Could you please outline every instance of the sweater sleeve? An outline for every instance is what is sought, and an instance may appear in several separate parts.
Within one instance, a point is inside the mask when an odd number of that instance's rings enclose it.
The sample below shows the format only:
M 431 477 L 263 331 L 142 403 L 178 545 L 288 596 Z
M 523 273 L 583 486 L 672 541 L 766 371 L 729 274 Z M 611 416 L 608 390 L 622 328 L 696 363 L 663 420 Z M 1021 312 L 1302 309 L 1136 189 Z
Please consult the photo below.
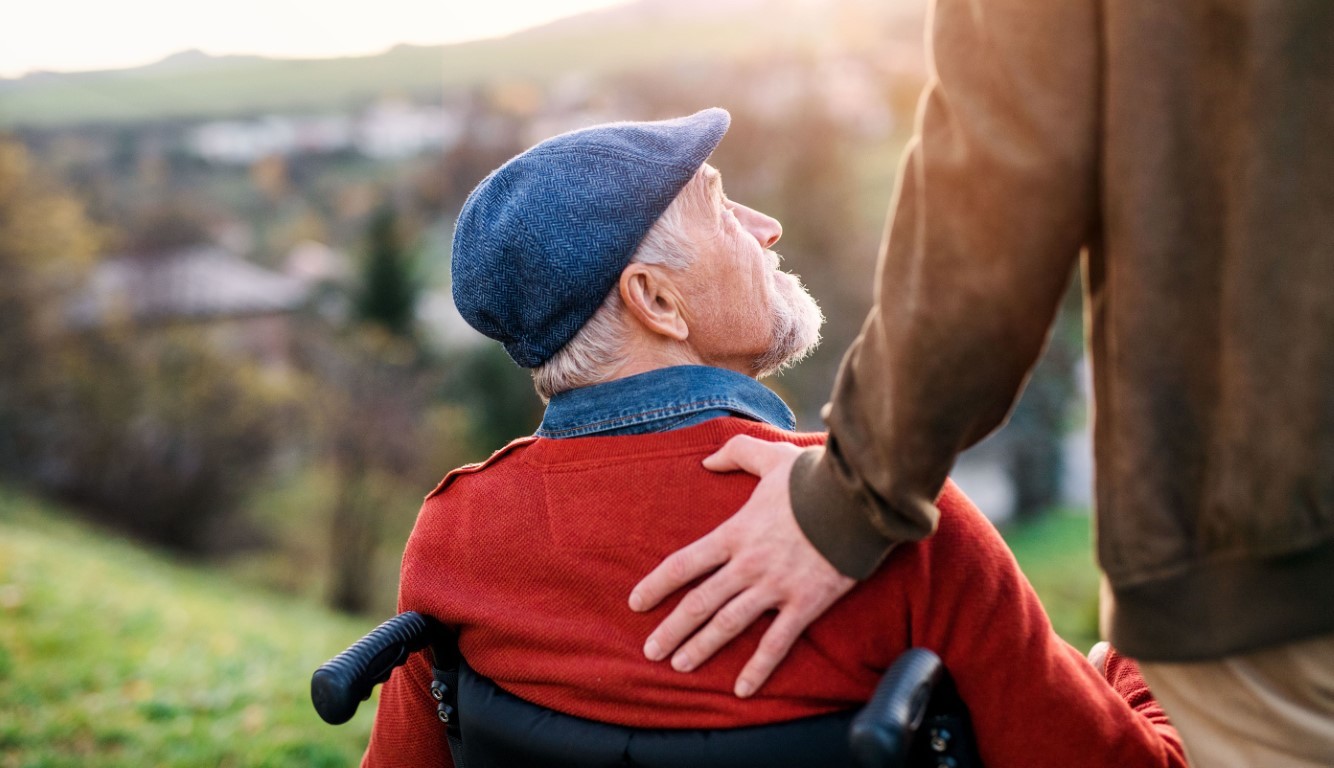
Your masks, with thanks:
M 382 687 L 369 745 L 361 763 L 362 768 L 427 768 L 433 766 L 440 768 L 452 768 L 453 764 L 443 724 L 437 718 L 436 703 L 430 694 L 431 667 L 426 651 L 411 654 L 407 663 L 396 669 Z
M 1055 635 L 1040 602 L 999 534 L 958 489 L 949 483 L 937 502 L 942 512 L 938 534 L 929 544 L 904 553 L 909 578 L 927 586 L 911 595 L 912 644 L 935 649 L 949 669 L 972 716 L 983 763 L 992 768 L 1011 766 L 1082 766 L 1086 768 L 1140 767 L 1184 768 L 1186 764 L 1179 737 L 1149 693 L 1132 662 L 1114 653 L 1109 654 L 1105 678 L 1084 656 Z
M 932 503 L 958 453 L 1000 425 L 1040 352 L 1079 253 L 1096 223 L 1099 17 L 1095 0 L 1037 4 L 1024 0 L 936 0 L 930 19 L 929 79 L 920 104 L 916 131 L 903 160 L 876 276 L 874 303 L 859 335 L 845 355 L 825 415 L 830 434 L 826 448 L 811 449 L 794 468 L 791 481 L 794 514 L 809 539 L 843 573 L 861 579 L 873 571 L 893 543 L 931 535 L 938 513 Z
M 369 744 L 362 761 L 362 768 L 454 768 L 445 730 L 437 715 L 437 704 L 429 692 L 433 676 L 429 651 L 423 650 L 410 655 L 407 662 L 393 671 L 388 681 L 382 686 Z M 435 538 L 431 517 L 425 505 L 406 546 L 400 576 L 398 607 L 399 612 L 414 610 L 429 615 L 437 615 L 427 597 L 432 591 L 441 592 L 447 587 L 438 581 L 450 572 L 447 565 L 431 557 L 432 549 L 423 543 Z
M 1168 717 L 1165 711 L 1153 695 L 1134 660 L 1122 655 L 1113 648 L 1109 651 L 1104 663 L 1104 675 L 1109 683 L 1134 711 L 1149 722 L 1162 736 L 1165 741 L 1180 745 L 1180 736 Z

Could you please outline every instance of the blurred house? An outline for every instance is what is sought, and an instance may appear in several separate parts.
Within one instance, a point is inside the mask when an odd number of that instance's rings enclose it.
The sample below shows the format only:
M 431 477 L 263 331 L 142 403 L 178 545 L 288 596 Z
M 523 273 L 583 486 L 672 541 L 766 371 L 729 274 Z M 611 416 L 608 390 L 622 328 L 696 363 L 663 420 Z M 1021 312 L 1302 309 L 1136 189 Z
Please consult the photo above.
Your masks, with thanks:
M 316 285 L 330 283 L 341 283 L 349 278 L 351 270 L 345 255 L 318 241 L 307 239 L 295 244 L 285 257 L 284 270 L 287 275 L 307 284 Z
M 462 120 L 458 115 L 439 107 L 423 106 L 400 100 L 384 100 L 374 105 L 363 114 L 358 122 L 355 145 L 362 154 L 375 159 L 394 159 L 411 157 L 429 150 L 443 150 L 453 146 L 463 134 Z
M 84 290 L 69 307 L 70 324 L 78 328 L 131 328 L 137 334 L 150 334 L 156 329 L 187 324 L 203 328 L 211 344 L 273 367 L 284 368 L 292 357 L 293 315 L 306 306 L 311 294 L 310 282 L 260 267 L 214 245 L 201 245 L 162 253 L 126 255 L 106 259 L 95 267 Z
M 203 159 L 222 165 L 249 165 L 267 157 L 329 154 L 351 149 L 378 161 L 411 157 L 428 151 L 449 149 L 460 139 L 463 128 L 460 116 L 441 107 L 416 104 L 401 100 L 383 100 L 372 105 L 359 115 L 337 114 L 290 116 L 273 114 L 247 120 L 222 120 L 206 122 L 190 130 L 185 139 L 187 151 Z
M 217 121 L 204 124 L 192 132 L 187 144 L 196 155 L 209 161 L 222 164 L 247 165 L 267 156 L 288 154 L 296 148 L 299 132 L 293 120 L 271 116 L 257 120 L 247 121 Z

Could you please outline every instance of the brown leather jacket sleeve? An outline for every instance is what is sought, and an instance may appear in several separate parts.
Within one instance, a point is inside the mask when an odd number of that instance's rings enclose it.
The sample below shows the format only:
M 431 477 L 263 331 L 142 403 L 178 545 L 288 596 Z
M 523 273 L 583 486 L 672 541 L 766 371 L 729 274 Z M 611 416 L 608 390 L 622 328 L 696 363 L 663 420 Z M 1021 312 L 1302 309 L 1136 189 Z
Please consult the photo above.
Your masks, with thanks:
M 957 454 L 1000 425 L 1042 348 L 1063 291 L 1096 218 L 1100 15 L 1096 2 L 1033 3 L 1028 0 L 938 0 L 929 21 L 929 81 L 919 106 L 917 129 L 904 157 L 877 272 L 874 306 L 843 361 L 825 417 L 831 434 L 826 449 L 810 449 L 793 469 L 791 487 L 797 521 L 816 547 L 845 574 L 862 579 L 873 571 L 893 543 L 928 536 L 939 515 L 933 503 Z

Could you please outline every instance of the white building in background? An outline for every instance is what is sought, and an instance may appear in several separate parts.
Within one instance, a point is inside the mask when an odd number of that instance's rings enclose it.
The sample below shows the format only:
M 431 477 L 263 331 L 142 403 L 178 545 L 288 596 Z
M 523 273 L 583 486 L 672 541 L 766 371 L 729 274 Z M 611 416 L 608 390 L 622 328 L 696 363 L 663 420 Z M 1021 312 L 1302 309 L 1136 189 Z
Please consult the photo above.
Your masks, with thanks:
M 396 159 L 410 157 L 429 150 L 437 150 L 451 146 L 462 137 L 464 128 L 462 118 L 440 107 L 420 106 L 404 101 L 384 101 L 373 106 L 363 114 L 357 124 L 354 142 L 356 149 L 366 156 L 379 159 Z
M 199 157 L 222 165 L 249 165 L 265 157 L 331 153 L 352 149 L 375 159 L 398 159 L 451 147 L 461 139 L 464 129 L 462 117 L 438 106 L 424 106 L 396 100 L 377 103 L 358 115 L 265 116 L 249 120 L 227 120 L 204 123 L 190 132 L 186 140 L 187 149 Z
M 349 117 L 342 115 L 303 117 L 292 122 L 295 134 L 293 148 L 296 153 L 329 153 L 343 150 L 352 146 L 355 129 L 354 121 Z
M 150 336 L 155 329 L 185 324 L 203 327 L 214 346 L 255 359 L 272 367 L 283 368 L 290 360 L 292 340 L 291 317 L 306 306 L 311 295 L 309 285 L 291 276 L 265 269 L 214 245 L 200 245 L 160 254 L 132 254 L 109 258 L 96 265 L 83 292 L 72 301 L 67 311 L 71 325 L 77 328 L 128 326 Z
M 188 138 L 187 145 L 199 156 L 214 163 L 237 165 L 248 165 L 266 156 L 289 154 L 295 146 L 297 133 L 291 119 L 271 116 L 251 121 L 219 121 L 207 123 L 195 129 Z

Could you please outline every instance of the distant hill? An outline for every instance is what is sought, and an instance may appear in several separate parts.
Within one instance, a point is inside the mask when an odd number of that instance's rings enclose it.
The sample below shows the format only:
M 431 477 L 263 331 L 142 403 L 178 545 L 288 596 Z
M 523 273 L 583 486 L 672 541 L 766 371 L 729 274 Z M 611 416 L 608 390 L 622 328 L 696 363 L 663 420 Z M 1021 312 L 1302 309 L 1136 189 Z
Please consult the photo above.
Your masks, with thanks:
M 251 56 L 213 57 L 198 51 L 184 51 L 142 68 L 80 73 L 36 73 L 17 79 L 0 79 L 0 127 L 27 127 L 306 112 L 355 108 L 385 94 L 428 98 L 494 80 L 519 78 L 545 81 L 564 73 L 578 72 L 599 76 L 678 62 L 749 57 L 776 49 L 811 49 L 827 41 L 852 15 L 876 28 L 866 39 L 873 42 L 881 32 L 890 40 L 920 39 L 923 0 L 643 0 L 566 19 L 506 37 L 444 46 L 398 46 L 380 55 L 320 60 L 282 60 Z

